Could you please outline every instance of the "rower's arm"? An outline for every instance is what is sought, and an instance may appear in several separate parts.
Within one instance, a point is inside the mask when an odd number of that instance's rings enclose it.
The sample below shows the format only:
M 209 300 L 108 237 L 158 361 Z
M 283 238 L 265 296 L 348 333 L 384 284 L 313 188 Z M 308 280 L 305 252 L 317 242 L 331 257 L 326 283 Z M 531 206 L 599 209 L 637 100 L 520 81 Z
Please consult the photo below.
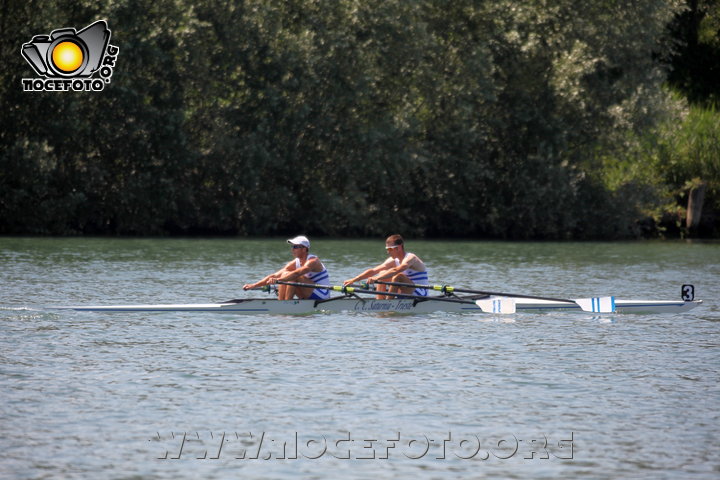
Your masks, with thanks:
M 276 280 L 287 281 L 293 281 L 303 276 L 307 273 L 311 271 L 320 271 L 314 268 L 320 260 L 315 257 L 310 259 L 300 268 L 289 271 L 289 269 L 284 269 L 283 274 Z
M 344 285 L 348 285 L 370 277 L 382 271 L 387 268 L 387 263 L 389 262 L 384 262 L 384 263 L 366 270 L 360 274 L 344 282 Z
M 393 276 L 403 271 L 409 267 L 401 265 L 394 267 L 384 270 L 376 273 L 378 274 L 374 276 L 375 279 L 380 280 Z
M 406 257 L 400 265 L 394 266 L 385 270 L 381 270 L 375 277 L 376 279 L 381 280 L 386 278 L 391 277 L 399 273 L 403 272 L 412 266 L 413 262 L 416 262 L 417 257 L 411 254 Z
M 265 277 L 257 282 L 251 284 L 247 284 L 243 286 L 244 290 L 260 287 L 270 284 L 274 280 L 279 278 L 289 271 L 291 265 L 294 265 L 294 261 L 289 263 L 284 267 L 276 272 L 270 274 Z

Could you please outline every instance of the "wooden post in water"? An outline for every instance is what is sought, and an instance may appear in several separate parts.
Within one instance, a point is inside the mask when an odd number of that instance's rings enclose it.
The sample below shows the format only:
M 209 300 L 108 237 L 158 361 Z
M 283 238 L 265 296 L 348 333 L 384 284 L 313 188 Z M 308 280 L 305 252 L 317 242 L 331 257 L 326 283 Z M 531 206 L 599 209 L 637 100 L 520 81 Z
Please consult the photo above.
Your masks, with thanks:
M 686 219 L 686 226 L 688 229 L 692 229 L 698 226 L 700 222 L 706 187 L 706 182 L 700 181 L 696 181 L 689 191 Z

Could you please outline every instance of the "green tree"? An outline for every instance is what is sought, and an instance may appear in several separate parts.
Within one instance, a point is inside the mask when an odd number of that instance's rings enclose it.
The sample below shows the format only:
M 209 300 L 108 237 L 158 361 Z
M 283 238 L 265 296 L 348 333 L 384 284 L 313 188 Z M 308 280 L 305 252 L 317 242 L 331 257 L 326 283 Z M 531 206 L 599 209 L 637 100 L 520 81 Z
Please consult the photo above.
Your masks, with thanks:
M 619 237 L 638 234 L 636 223 L 645 210 L 625 201 L 623 188 L 610 188 L 601 175 L 608 153 L 632 150 L 634 138 L 682 110 L 662 87 L 672 46 L 666 25 L 684 6 L 679 0 L 602 1 L 589 4 L 575 0 L 516 1 L 290 0 L 230 2 L 218 0 L 117 0 L 101 5 L 88 1 L 45 0 L 24 4 L 4 1 L 0 19 L 8 44 L 2 43 L 8 67 L 0 72 L 0 105 L 7 114 L 0 119 L 0 233 L 180 233 L 378 235 L 399 231 L 412 235 L 560 238 Z M 33 35 L 72 25 L 79 27 L 107 17 L 120 53 L 112 83 L 101 93 L 22 93 L 18 82 L 29 70 L 16 50 Z
M 676 51 L 672 58 L 672 71 L 669 77 L 669 83 L 678 90 L 692 102 L 708 105 L 717 105 L 720 101 L 720 4 L 715 0 L 687 0 L 687 8 L 671 23 L 671 33 L 677 41 Z

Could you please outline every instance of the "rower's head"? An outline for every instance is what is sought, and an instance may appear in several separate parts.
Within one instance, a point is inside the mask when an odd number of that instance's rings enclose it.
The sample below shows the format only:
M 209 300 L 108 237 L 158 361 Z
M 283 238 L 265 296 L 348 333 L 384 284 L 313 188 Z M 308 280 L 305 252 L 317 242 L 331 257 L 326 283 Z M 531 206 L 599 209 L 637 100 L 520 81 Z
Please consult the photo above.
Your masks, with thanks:
M 388 237 L 385 242 L 386 248 L 387 253 L 391 256 L 395 257 L 399 255 L 404 254 L 404 241 L 401 235 L 395 234 Z
M 286 241 L 292 245 L 293 253 L 300 253 L 298 252 L 306 253 L 309 251 L 310 245 L 309 239 L 306 236 L 300 235 Z

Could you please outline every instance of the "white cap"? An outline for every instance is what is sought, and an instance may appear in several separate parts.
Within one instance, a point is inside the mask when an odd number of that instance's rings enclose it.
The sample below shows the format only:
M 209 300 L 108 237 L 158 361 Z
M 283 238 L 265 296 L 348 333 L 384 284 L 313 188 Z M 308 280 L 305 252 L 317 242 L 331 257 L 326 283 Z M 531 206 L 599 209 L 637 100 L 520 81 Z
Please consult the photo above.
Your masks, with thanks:
M 295 245 L 301 245 L 309 249 L 310 245 L 310 243 L 307 237 L 302 235 L 298 236 L 294 237 L 296 238 L 289 239 L 286 241 L 290 244 Z

